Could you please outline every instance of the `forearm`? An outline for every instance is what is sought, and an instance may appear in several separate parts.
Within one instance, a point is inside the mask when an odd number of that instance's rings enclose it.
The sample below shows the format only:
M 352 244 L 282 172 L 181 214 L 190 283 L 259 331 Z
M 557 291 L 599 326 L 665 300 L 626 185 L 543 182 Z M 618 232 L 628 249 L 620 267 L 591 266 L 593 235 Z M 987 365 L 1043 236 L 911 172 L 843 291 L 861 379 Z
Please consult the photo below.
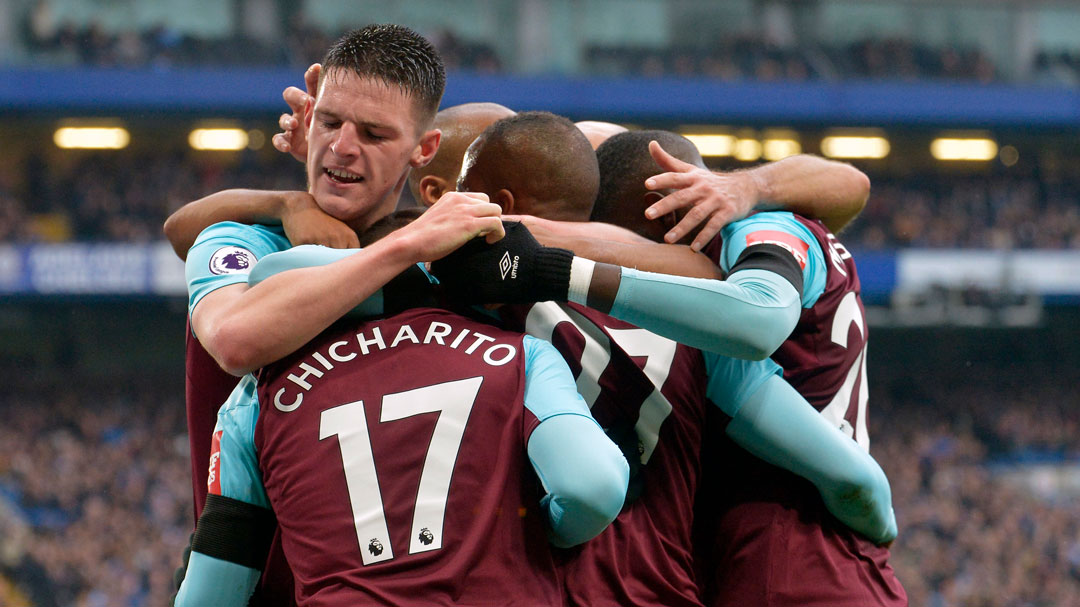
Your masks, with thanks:
M 680 277 L 595 264 L 588 287 L 588 295 L 583 301 L 578 291 L 572 288 L 570 299 L 689 346 L 735 358 L 758 360 L 766 358 L 782 344 L 798 321 L 801 310 L 798 291 L 784 279 L 775 274 L 759 270 L 738 271 L 726 281 Z M 572 286 L 575 272 L 587 272 L 587 264 L 576 264 L 572 271 Z
M 695 278 L 723 279 L 723 272 L 715 263 L 706 256 L 692 250 L 688 246 L 662 244 L 650 242 L 628 243 L 598 240 L 584 237 L 561 237 L 556 243 L 549 245 L 571 250 L 579 257 L 603 263 L 650 272 Z
M 535 429 L 529 441 L 528 450 L 530 459 L 547 492 L 541 504 L 548 518 L 551 542 L 558 547 L 567 547 L 582 543 L 601 533 L 617 516 L 624 503 L 629 476 L 629 468 L 626 460 L 619 448 L 607 438 L 593 419 L 580 415 L 558 415 L 546 420 Z
M 747 170 L 758 186 L 758 208 L 781 208 L 808 217 L 819 219 L 833 232 L 838 232 L 859 214 L 865 206 L 870 190 L 870 182 L 866 175 L 851 165 L 806 154 L 802 154 Z
M 271 276 L 254 286 L 234 285 L 212 292 L 196 305 L 191 317 L 195 334 L 223 368 L 238 376 L 277 360 L 294 351 L 351 310 L 416 261 L 396 239 L 388 238 L 343 259 L 326 265 L 296 269 Z
M 177 594 L 174 607 L 242 607 L 246 605 L 257 584 L 260 574 L 257 570 L 192 551 L 186 575 Z
M 187 204 L 176 211 L 164 222 L 163 231 L 178 256 L 186 261 L 187 253 L 201 232 L 213 224 L 226 221 L 251 224 L 272 221 L 279 221 L 288 205 L 304 204 L 310 197 L 306 192 L 270 191 L 232 189 L 215 193 Z
M 767 382 L 743 404 L 725 431 L 734 441 L 755 456 L 807 479 L 817 487 L 831 513 L 854 530 L 879 543 L 891 541 L 896 535 L 896 523 L 891 501 L 891 492 L 887 478 L 875 460 L 840 430 L 832 426 L 782 379 L 775 377 Z

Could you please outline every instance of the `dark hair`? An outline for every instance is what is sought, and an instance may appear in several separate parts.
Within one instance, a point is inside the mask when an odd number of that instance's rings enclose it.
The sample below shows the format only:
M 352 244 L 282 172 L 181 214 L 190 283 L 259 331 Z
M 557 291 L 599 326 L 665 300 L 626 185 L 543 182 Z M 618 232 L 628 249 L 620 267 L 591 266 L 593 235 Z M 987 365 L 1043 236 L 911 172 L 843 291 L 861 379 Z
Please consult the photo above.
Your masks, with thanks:
M 594 152 L 586 136 L 569 119 L 548 112 L 528 111 L 494 122 L 478 138 L 479 149 L 476 154 L 476 167 L 483 165 L 488 184 L 493 190 L 504 188 L 531 197 L 543 206 L 543 217 L 584 221 L 591 211 L 599 185 L 599 173 Z
M 598 147 L 596 151 L 600 173 L 599 193 L 591 216 L 592 220 L 623 225 L 627 217 L 636 218 L 644 212 L 645 180 L 664 171 L 649 154 L 649 142 L 655 140 L 672 156 L 703 168 L 704 163 L 698 150 L 692 142 L 679 134 L 662 130 L 640 130 L 620 133 L 611 137 Z
M 407 207 L 397 210 L 375 222 L 359 235 L 359 243 L 361 247 L 366 247 L 379 240 L 394 231 L 408 225 L 420 217 L 426 209 L 422 207 Z
M 445 88 L 445 69 L 440 55 L 431 43 L 418 33 L 406 27 L 392 24 L 373 24 L 347 33 L 334 43 L 327 52 L 322 62 L 324 76 L 337 70 L 349 70 L 364 78 L 373 78 L 398 87 L 417 102 L 425 118 L 430 120 L 437 110 Z

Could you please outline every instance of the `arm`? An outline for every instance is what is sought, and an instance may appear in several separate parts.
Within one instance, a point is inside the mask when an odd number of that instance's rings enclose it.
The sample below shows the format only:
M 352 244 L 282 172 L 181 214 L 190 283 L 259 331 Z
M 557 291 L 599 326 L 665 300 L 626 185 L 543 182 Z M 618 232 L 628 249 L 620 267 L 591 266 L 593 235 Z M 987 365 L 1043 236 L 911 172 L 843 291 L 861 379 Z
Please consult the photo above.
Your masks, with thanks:
M 282 357 L 305 343 L 413 264 L 439 258 L 478 235 L 497 238 L 503 234 L 498 205 L 488 203 L 483 195 L 454 192 L 448 194 L 416 221 L 368 247 L 339 261 L 318 267 L 303 268 L 275 275 L 252 287 L 243 282 L 220 287 L 192 302 L 191 319 L 193 331 L 210 354 L 230 373 L 241 375 Z M 188 260 L 189 289 L 194 289 L 206 270 L 204 261 L 212 256 L 218 243 L 208 241 L 197 245 L 199 253 Z
M 286 235 L 293 244 L 321 244 L 338 248 L 359 247 L 356 233 L 345 224 L 323 212 L 307 192 L 266 191 L 235 189 L 218 192 L 184 205 L 167 218 L 162 230 L 178 256 L 185 260 L 198 235 L 210 225 L 226 221 L 250 224 L 261 223 L 280 223 L 285 227 Z
M 550 344 L 527 336 L 525 340 L 527 361 L 525 405 L 540 421 L 529 437 L 527 448 L 530 460 L 547 493 L 540 503 L 549 520 L 550 540 L 555 546 L 566 547 L 581 543 L 599 534 L 616 518 L 624 503 L 629 475 L 628 463 L 620 450 L 606 435 L 589 413 L 587 405 L 577 392 L 574 379 L 565 361 Z
M 760 213 L 724 228 L 723 248 L 717 255 L 722 268 L 730 271 L 727 280 L 695 280 L 660 274 L 640 272 L 576 260 L 571 275 L 571 283 L 585 286 L 571 289 L 571 300 L 604 312 L 670 338 L 704 350 L 739 358 L 762 359 L 772 354 L 787 338 L 797 325 L 804 307 L 812 306 L 824 289 L 827 271 L 824 253 L 812 233 L 789 213 Z
M 677 242 L 704 222 L 691 247 L 699 251 L 728 223 L 746 216 L 754 208 L 774 209 L 779 208 L 822 220 L 830 230 L 837 232 L 858 215 L 865 206 L 871 184 L 865 174 L 850 165 L 804 154 L 741 171 L 718 173 L 676 159 L 661 148 L 655 141 L 649 146 L 653 157 L 666 172 L 646 180 L 646 187 L 652 190 L 676 189 L 646 210 L 646 216 L 652 219 L 679 209 L 689 209 L 683 218 L 664 238 L 669 242 Z
M 888 480 L 876 461 L 847 436 L 827 423 L 793 388 L 779 377 L 773 376 L 764 384 L 736 411 L 726 430 L 729 437 L 755 456 L 807 479 L 817 487 L 829 511 L 846 525 L 875 542 L 884 544 L 896 538 L 897 528 Z
M 253 436 L 258 407 L 254 377 L 249 377 L 239 383 L 219 412 L 212 449 L 209 494 L 197 524 L 185 575 L 174 602 L 177 607 L 202 606 L 242 607 L 246 604 L 256 585 L 270 549 L 275 523 L 259 474 Z

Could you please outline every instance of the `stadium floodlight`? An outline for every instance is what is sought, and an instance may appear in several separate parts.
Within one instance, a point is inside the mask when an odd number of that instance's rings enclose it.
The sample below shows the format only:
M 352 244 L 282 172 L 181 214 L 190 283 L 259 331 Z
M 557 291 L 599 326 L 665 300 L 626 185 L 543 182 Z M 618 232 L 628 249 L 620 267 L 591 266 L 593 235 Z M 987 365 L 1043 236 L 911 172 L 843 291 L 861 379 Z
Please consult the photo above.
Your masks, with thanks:
M 745 138 L 741 138 L 736 141 L 734 151 L 734 155 L 737 160 L 749 162 L 758 160 L 762 154 L 762 143 L 755 139 Z
M 735 153 L 737 138 L 731 135 L 719 134 L 682 134 L 696 146 L 703 157 L 730 156 Z
M 101 126 L 97 127 L 60 127 L 54 133 L 53 139 L 56 146 L 63 149 L 124 149 L 130 142 L 130 134 L 126 129 L 119 127 L 110 127 Z
M 988 161 L 994 159 L 998 153 L 998 145 L 994 140 L 983 138 L 938 138 L 931 141 L 930 150 L 935 159 L 945 161 Z
M 766 138 L 763 143 L 763 155 L 766 160 L 771 161 L 780 160 L 787 157 L 797 155 L 802 152 L 801 144 L 797 140 L 788 138 Z
M 194 150 L 237 151 L 246 148 L 249 142 L 249 136 L 246 131 L 236 128 L 199 128 L 191 131 L 188 138 L 189 144 Z
M 857 158 L 878 159 L 886 157 L 890 151 L 890 144 L 886 138 L 879 136 L 828 136 L 822 139 L 821 150 L 824 155 L 833 158 L 846 158 L 853 159 Z

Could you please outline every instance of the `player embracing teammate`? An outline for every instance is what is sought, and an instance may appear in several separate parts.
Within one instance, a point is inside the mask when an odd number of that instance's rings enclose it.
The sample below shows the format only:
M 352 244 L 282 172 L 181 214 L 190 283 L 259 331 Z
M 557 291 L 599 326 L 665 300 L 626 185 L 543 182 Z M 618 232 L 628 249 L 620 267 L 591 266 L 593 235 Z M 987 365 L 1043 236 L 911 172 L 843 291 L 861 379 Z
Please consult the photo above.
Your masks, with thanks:
M 620 324 L 613 319 L 606 321 L 585 308 L 559 307 L 562 314 L 580 322 L 565 324 L 561 320 L 533 321 L 549 323 L 547 335 L 570 362 L 570 371 L 518 370 L 520 381 L 527 382 L 532 373 L 564 387 L 567 378 L 576 376 L 576 390 L 585 395 L 585 403 L 622 447 L 631 465 L 644 466 L 645 473 L 634 481 L 640 483 L 642 492 L 673 482 L 684 487 L 697 486 L 715 491 L 699 500 L 698 521 L 705 504 L 716 526 L 705 527 L 716 540 L 698 555 L 698 563 L 723 563 L 723 569 L 705 569 L 705 600 L 714 604 L 900 604 L 903 594 L 885 561 L 888 552 L 873 542 L 889 540 L 896 532 L 882 527 L 890 514 L 889 504 L 882 503 L 880 481 L 876 476 L 868 480 L 864 495 L 855 496 L 849 505 L 842 502 L 841 488 L 851 488 L 843 474 L 845 467 L 875 470 L 865 451 L 852 451 L 849 437 L 814 434 L 814 425 L 829 418 L 839 428 L 845 418 L 857 440 L 864 435 L 866 390 L 859 370 L 864 363 L 865 323 L 862 321 L 858 285 L 850 255 L 817 223 L 790 216 L 792 223 L 761 225 L 761 218 L 725 230 L 725 238 L 706 249 L 713 261 L 732 274 L 728 281 L 704 280 L 700 283 L 656 278 L 620 266 L 642 266 L 628 261 L 642 255 L 660 261 L 652 270 L 677 273 L 672 267 L 686 261 L 706 270 L 702 256 L 686 249 L 664 249 L 665 245 L 647 245 L 600 226 L 602 236 L 621 239 L 603 247 L 620 255 L 613 259 L 592 255 L 597 261 L 614 261 L 617 265 L 594 264 L 583 257 L 535 249 L 519 261 L 528 263 L 533 255 L 565 261 L 552 275 L 556 286 L 529 293 L 520 301 L 577 300 L 639 325 Z M 193 204 L 186 212 L 191 225 L 200 228 L 223 219 L 256 221 L 259 217 L 278 216 L 285 222 L 284 228 L 247 228 L 239 225 L 218 226 L 201 235 L 188 258 L 192 326 L 212 356 L 233 373 L 263 368 L 256 375 L 248 376 L 234 393 L 248 404 L 230 409 L 225 425 L 237 424 L 230 447 L 218 446 L 217 466 L 226 466 L 225 452 L 245 462 L 244 466 L 231 465 L 228 482 L 237 493 L 230 496 L 224 487 L 211 487 L 211 492 L 248 505 L 210 508 L 216 524 L 206 525 L 202 518 L 195 548 L 196 574 L 205 575 L 208 555 L 217 570 L 193 583 L 212 590 L 229 570 L 249 588 L 252 587 L 266 559 L 266 550 L 220 550 L 221 533 L 241 520 L 246 529 L 257 528 L 259 537 L 267 537 L 272 520 L 266 517 L 267 506 L 287 503 L 304 492 L 297 488 L 319 475 L 306 476 L 294 463 L 304 458 L 288 458 L 288 425 L 268 433 L 269 418 L 253 412 L 282 410 L 267 390 L 300 382 L 315 386 L 313 378 L 340 372 L 351 352 L 337 343 L 355 343 L 375 350 L 372 334 L 333 325 L 336 319 L 360 305 L 362 313 L 392 319 L 400 309 L 431 301 L 429 283 L 414 263 L 439 259 L 476 236 L 496 240 L 504 232 L 498 214 L 511 211 L 526 214 L 534 201 L 518 195 L 508 208 L 502 190 L 490 182 L 475 188 L 488 196 L 460 192 L 443 195 L 419 220 L 366 248 L 313 263 L 298 262 L 295 268 L 249 285 L 249 272 L 213 263 L 226 255 L 250 255 L 251 263 L 309 239 L 343 247 L 357 244 L 349 234 L 364 230 L 393 209 L 410 168 L 420 168 L 439 152 L 439 130 L 429 129 L 441 86 L 433 106 L 424 86 L 439 77 L 413 79 L 401 66 L 416 66 L 417 57 L 429 57 L 421 44 L 408 52 L 387 72 L 384 64 L 367 60 L 369 54 L 393 58 L 399 47 L 384 44 L 365 47 L 357 41 L 338 43 L 325 67 L 326 72 L 308 89 L 318 93 L 311 100 L 301 98 L 297 112 L 305 128 L 295 118 L 282 117 L 290 151 L 306 146 L 310 193 L 281 193 L 226 192 Z M 367 594 L 357 593 L 377 603 L 402 604 L 404 594 L 378 594 L 374 579 L 386 579 L 391 586 L 411 578 L 408 566 L 392 569 L 386 577 L 364 575 L 376 571 L 388 550 L 402 550 L 403 540 L 410 555 L 426 553 L 427 547 L 442 540 L 432 526 L 420 523 L 414 514 L 414 538 L 393 540 L 390 535 L 360 533 L 378 519 L 376 507 L 357 508 L 357 503 L 374 504 L 370 495 L 382 489 L 382 474 L 356 471 L 367 470 L 369 461 L 395 461 L 394 448 L 370 443 L 364 452 L 357 428 L 372 432 L 384 423 L 404 419 L 405 414 L 387 413 L 386 394 L 409 394 L 419 386 L 380 389 L 377 393 L 364 386 L 380 374 L 359 374 L 325 384 L 334 386 L 335 396 L 316 397 L 315 403 L 322 403 L 318 419 L 307 422 L 319 425 L 319 452 L 324 456 L 313 459 L 324 463 L 334 460 L 327 451 L 337 436 L 349 501 L 352 503 L 353 537 L 340 540 L 365 555 L 352 573 L 341 573 L 339 564 L 305 562 L 293 567 L 301 575 L 293 597 L 265 591 L 259 599 L 263 604 L 336 604 L 345 598 L 336 598 L 322 603 L 324 596 L 349 597 L 348 586 L 367 588 Z M 551 452 L 574 452 L 564 443 L 562 447 L 534 447 L 532 439 L 548 418 L 577 418 L 589 420 L 582 426 L 580 442 L 603 445 L 611 443 L 606 438 L 593 437 L 587 408 L 584 410 L 577 404 L 582 397 L 555 389 L 556 398 L 535 398 L 533 408 L 519 386 L 502 388 L 508 401 L 523 401 L 526 421 L 518 427 L 516 447 L 488 455 L 487 458 L 527 457 L 544 490 L 535 490 L 543 520 L 527 516 L 536 505 L 528 505 L 521 479 L 510 481 L 506 475 L 487 474 L 488 486 L 500 485 L 516 498 L 497 506 L 499 499 L 480 501 L 473 505 L 473 516 L 490 517 L 497 511 L 497 520 L 464 541 L 473 543 L 473 553 L 457 544 L 453 554 L 442 553 L 449 559 L 483 553 L 481 540 L 506 548 L 518 545 L 526 556 L 525 563 L 537 566 L 536 579 L 544 579 L 550 557 L 539 553 L 534 542 L 513 539 L 535 537 L 535 529 L 545 527 L 558 546 L 580 542 L 598 533 L 615 516 L 610 512 L 610 490 L 603 496 L 590 495 L 572 483 L 568 489 L 559 479 L 571 479 L 583 465 L 595 471 L 619 475 L 618 466 L 613 467 L 608 452 L 580 454 L 574 461 L 565 462 Z M 793 311 L 798 323 L 790 340 L 785 340 L 776 359 L 784 367 L 784 375 L 811 404 L 826 409 L 824 417 L 813 415 L 804 429 L 784 428 L 770 421 L 776 419 L 767 407 L 790 398 L 781 387 L 758 394 L 771 373 L 766 366 L 752 373 L 729 371 L 740 366 L 733 358 L 717 364 L 714 354 L 681 353 L 686 348 L 660 335 L 688 342 L 707 351 L 745 358 L 748 351 L 754 352 L 737 333 L 746 327 L 709 327 L 701 333 L 699 323 L 710 317 L 678 318 L 679 314 L 657 309 L 672 300 L 680 300 L 690 311 L 723 308 L 736 320 L 742 312 L 741 305 L 752 308 L 748 293 L 767 300 L 767 306 L 783 311 L 777 318 L 790 319 Z M 666 597 L 687 597 L 687 604 L 696 604 L 700 600 L 692 575 L 671 592 L 655 589 L 654 594 L 606 594 L 579 590 L 594 583 L 614 588 L 632 588 L 634 579 L 649 579 L 651 562 L 631 561 L 626 569 L 593 566 L 577 592 L 569 590 L 566 597 L 537 589 L 532 601 L 515 594 L 501 594 L 511 604 L 561 604 L 564 599 L 576 604 L 671 604 Z M 476 562 L 458 563 L 459 580 L 424 575 L 423 564 L 413 571 L 417 604 L 488 604 L 489 598 L 461 595 L 461 588 L 485 583 L 483 575 L 469 579 L 469 572 L 487 571 Z M 768 467 L 769 481 L 755 484 L 738 478 L 757 466 L 768 466 L 749 457 L 745 462 L 738 459 L 747 455 L 732 446 L 735 459 L 722 458 L 726 471 L 707 466 L 701 473 L 697 463 L 703 433 L 706 447 L 726 434 L 751 451 L 799 476 L 783 476 L 784 473 Z M 305 544 L 312 533 L 328 533 L 330 519 L 340 527 L 343 514 L 328 519 L 324 528 L 291 510 L 282 541 L 293 555 L 310 553 L 315 543 Z M 427 456 L 420 457 L 423 472 L 412 495 L 425 495 L 425 474 L 447 464 L 424 458 L 445 453 L 445 433 L 438 433 L 448 411 L 430 404 L 411 403 L 414 413 L 440 411 L 432 430 Z M 690 439 L 669 441 L 686 449 L 657 450 L 674 423 L 665 423 L 672 406 L 699 408 L 679 408 L 679 415 L 691 421 L 685 424 Z M 193 402 L 189 398 L 189 420 L 201 417 L 201 422 L 191 424 L 194 445 L 196 432 L 209 443 L 207 402 Z M 355 407 L 357 416 L 334 416 L 332 424 L 326 425 L 328 411 L 343 411 L 329 406 L 382 399 L 381 413 L 375 419 L 369 405 Z M 682 537 L 689 538 L 691 513 L 686 510 L 664 512 L 662 508 L 650 519 L 682 524 Z M 685 383 L 691 393 L 675 396 L 664 394 L 669 372 L 677 369 L 690 377 Z M 426 335 L 403 334 L 400 322 L 393 338 L 382 336 L 404 347 L 433 345 Z M 648 467 L 654 451 L 671 459 L 674 477 L 652 480 L 658 467 Z M 746 536 L 723 536 L 730 519 L 758 523 L 760 531 Z M 535 182 L 540 164 L 517 167 L 517 173 L 503 171 L 500 176 L 513 182 Z M 423 376 L 438 361 L 397 357 L 401 361 L 385 368 L 408 368 Z M 454 434 L 460 438 L 462 452 L 484 461 L 483 451 L 468 451 L 485 439 L 470 434 Z M 779 547 L 775 540 L 754 544 L 759 538 L 782 536 L 786 529 L 811 540 Z M 756 568 L 757 579 L 748 574 L 742 586 L 721 578 L 730 568 Z M 845 569 L 845 560 L 871 553 L 873 564 L 858 571 Z M 292 220 L 315 217 L 318 227 L 302 236 L 289 226 L 303 225 Z M 455 275 L 451 263 L 460 264 L 456 276 L 467 275 L 470 266 L 459 261 L 443 263 L 444 277 Z M 615 551 L 623 537 L 613 539 L 597 558 L 619 558 Z M 286 576 L 285 569 L 267 570 L 263 577 L 264 588 L 273 586 L 277 575 Z M 529 330 L 531 311 L 515 326 L 512 311 L 503 315 L 516 329 Z M 597 366 L 584 353 L 607 350 L 608 361 Z M 799 513 L 810 512 L 809 530 L 795 529 L 785 521 L 804 522 Z M 833 515 L 873 536 L 871 542 L 844 527 Z M 454 341 L 454 335 L 440 335 L 456 354 L 469 346 Z M 685 290 L 709 291 L 710 298 L 672 296 Z M 864 513 L 863 518 L 849 509 L 853 506 L 876 506 L 873 516 Z M 706 421 L 706 411 L 721 411 L 718 429 Z M 409 519 L 401 504 L 410 500 L 398 498 L 391 507 L 399 511 L 398 520 Z M 786 328 L 786 320 L 770 320 L 771 335 Z M 549 241 L 556 244 L 563 228 L 573 232 L 576 228 L 552 227 Z M 519 522 L 505 512 L 515 503 L 523 510 Z M 798 561 L 803 570 L 785 569 L 777 560 Z M 743 514 L 738 507 L 753 504 L 753 513 L 763 512 L 758 518 Z M 451 392 L 425 392 L 425 399 L 447 398 Z M 860 595 L 852 589 L 883 585 L 887 593 L 872 589 Z M 684 554 L 675 568 L 686 572 L 690 554 Z M 512 468 L 527 477 L 530 474 L 523 460 Z M 578 436 L 574 431 L 555 432 L 564 441 Z M 865 571 L 881 571 L 882 580 L 865 577 Z M 338 587 L 335 595 L 320 594 L 316 589 Z M 722 400 L 727 406 L 706 408 L 703 403 Z M 669 159 L 663 167 L 689 172 Z M 444 295 L 454 289 L 453 280 L 443 281 Z M 462 179 L 478 158 L 466 159 Z M 452 492 L 454 471 L 443 474 Z M 580 166 L 563 166 L 564 174 L 582 170 Z M 452 467 L 470 458 L 446 458 Z M 625 575 L 628 583 L 601 577 Z M 687 359 L 687 364 L 672 365 L 675 356 Z M 449 379 L 431 385 L 444 385 L 467 378 Z M 843 346 L 843 352 L 828 350 L 828 344 Z M 469 281 L 458 287 L 458 294 L 469 290 Z M 220 482 L 226 478 L 222 468 L 214 476 Z M 580 561 L 564 571 L 581 571 Z M 812 438 L 799 442 L 799 429 Z M 631 538 L 635 529 L 632 523 L 624 526 Z M 506 525 L 521 532 L 516 536 L 506 532 Z M 313 358 L 302 363 L 298 362 L 304 352 Z M 520 588 L 546 587 L 542 584 L 524 584 Z M 218 442 L 229 434 L 221 426 Z M 548 215 L 554 219 L 568 219 L 555 212 Z M 795 310 L 792 310 L 791 290 L 795 292 Z M 483 334 L 475 324 L 467 330 Z M 783 196 L 772 196 L 776 202 L 786 202 Z M 447 498 L 461 505 L 461 496 Z M 568 526 L 572 531 L 560 535 L 560 529 Z M 816 537 L 839 538 L 831 543 Z M 824 586 L 840 588 L 828 594 Z M 522 295 L 506 295 L 506 302 Z M 542 232 L 545 225 L 530 223 Z M 592 544 L 578 550 L 587 554 Z M 604 374 L 620 365 L 625 369 Z M 835 329 L 821 330 L 829 322 Z M 616 383 L 607 391 L 603 383 Z M 362 454 L 386 452 L 378 457 Z M 366 28 L 367 36 L 379 29 Z M 466 303 L 463 296 L 453 303 Z M 362 369 L 362 362 L 349 368 Z M 885 503 L 889 488 L 884 484 Z M 489 591 L 500 587 L 491 582 Z M 405 436 L 390 440 L 407 441 Z

